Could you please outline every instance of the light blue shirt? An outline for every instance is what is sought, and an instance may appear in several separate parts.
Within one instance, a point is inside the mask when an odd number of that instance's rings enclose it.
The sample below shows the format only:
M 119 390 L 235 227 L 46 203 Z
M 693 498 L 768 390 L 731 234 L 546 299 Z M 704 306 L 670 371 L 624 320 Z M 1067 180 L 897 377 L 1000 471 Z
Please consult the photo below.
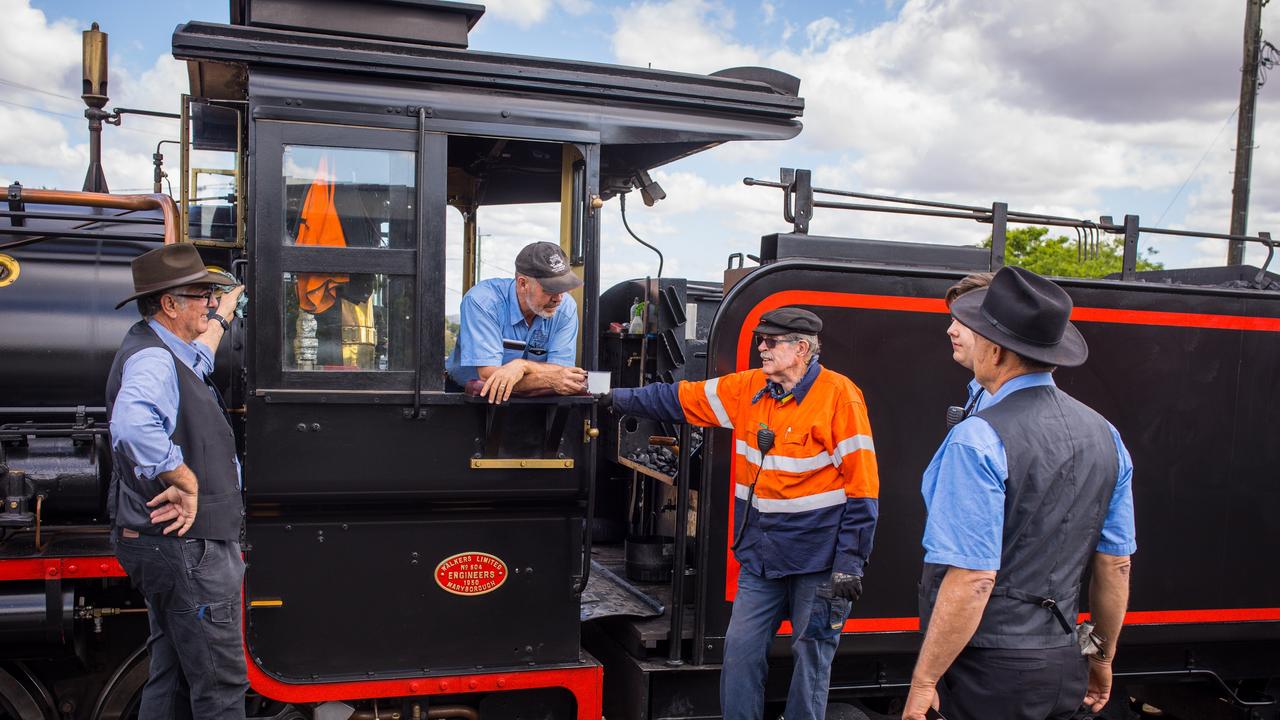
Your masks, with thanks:
M 487 366 L 499 366 L 518 358 L 567 366 L 575 365 L 577 335 L 578 331 L 576 305 L 572 297 L 566 293 L 552 318 L 535 315 L 531 323 L 526 321 L 520 309 L 514 278 L 483 280 L 468 291 L 462 301 L 460 311 L 460 331 L 457 343 L 447 362 L 448 375 L 460 385 L 478 377 L 477 368 Z M 502 340 L 518 340 L 527 343 L 526 351 L 503 348 Z
M 990 424 L 981 418 L 971 416 L 953 428 L 925 471 L 922 482 L 922 492 L 928 514 L 924 536 L 925 562 L 975 570 L 999 570 L 1003 538 L 1005 487 L 1008 476 L 1007 457 L 1003 443 Z M 1131 482 L 1133 470 L 1131 458 L 1114 426 L 1109 425 L 1116 449 L 1118 462 L 1117 480 L 1096 548 L 1098 552 L 1114 555 L 1130 555 L 1136 551 L 1136 536 Z M 980 400 L 980 407 L 985 408 L 996 404 L 1012 393 L 1025 388 L 1054 384 L 1051 373 L 1034 373 L 1011 379 L 987 400 Z
M 181 449 L 171 439 L 177 421 L 180 395 L 175 357 L 202 378 L 207 377 L 214 368 L 213 351 L 202 342 L 186 343 L 158 322 L 151 320 L 148 325 L 174 354 L 155 347 L 145 348 L 133 354 L 124 364 L 120 388 L 114 404 L 110 421 L 110 430 L 113 446 L 134 462 L 136 475 L 141 478 L 153 479 L 159 474 L 173 470 L 185 462 Z M 238 458 L 232 456 L 239 478 L 240 470 Z

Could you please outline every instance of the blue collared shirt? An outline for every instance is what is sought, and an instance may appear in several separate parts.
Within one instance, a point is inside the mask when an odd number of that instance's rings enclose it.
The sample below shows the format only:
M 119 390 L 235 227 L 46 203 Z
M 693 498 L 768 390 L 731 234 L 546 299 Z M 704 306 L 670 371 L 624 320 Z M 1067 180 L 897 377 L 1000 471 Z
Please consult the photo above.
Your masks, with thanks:
M 132 355 L 124 364 L 120 388 L 113 406 L 110 429 L 113 445 L 134 462 L 136 475 L 141 478 L 153 479 L 159 474 L 173 470 L 185 462 L 181 449 L 171 439 L 177 421 L 180 396 L 175 357 L 202 378 L 207 377 L 214 368 L 214 351 L 200 341 L 186 343 L 154 319 L 147 324 L 174 354 L 155 347 L 144 348 Z M 240 474 L 239 459 L 233 456 L 238 478 Z
M 926 562 L 974 570 L 999 570 L 1003 537 L 1005 486 L 1008 476 L 1007 458 L 1004 445 L 990 424 L 981 418 L 971 416 L 953 428 L 925 471 L 922 482 L 922 491 L 928 515 L 923 541 Z M 1131 482 L 1133 470 L 1131 458 L 1115 428 L 1110 426 L 1118 461 L 1117 481 L 1096 548 L 1098 552 L 1114 555 L 1129 555 L 1136 551 L 1136 536 Z M 982 409 L 995 405 L 1010 394 L 1024 388 L 1054 384 L 1051 373 L 1033 373 L 1011 379 L 986 401 L 980 400 Z
M 460 331 L 457 343 L 447 362 L 448 375 L 460 385 L 478 377 L 477 368 L 487 366 L 499 366 L 518 358 L 567 366 L 575 365 L 578 326 L 575 300 L 566 293 L 552 318 L 536 315 L 530 324 L 521 312 L 514 278 L 487 279 L 477 284 L 463 297 L 460 310 Z M 502 346 L 503 339 L 524 341 L 528 347 L 524 351 L 507 349 Z M 546 350 L 545 355 L 530 350 Z

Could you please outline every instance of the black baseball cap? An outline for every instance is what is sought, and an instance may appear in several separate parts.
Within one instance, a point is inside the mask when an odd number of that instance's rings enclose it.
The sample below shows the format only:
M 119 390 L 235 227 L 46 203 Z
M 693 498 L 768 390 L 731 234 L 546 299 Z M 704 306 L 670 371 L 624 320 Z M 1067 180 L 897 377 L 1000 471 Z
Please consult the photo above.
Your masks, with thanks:
M 823 322 L 815 313 L 796 307 L 784 307 L 765 313 L 753 332 L 764 335 L 783 335 L 793 333 L 815 335 L 822 331 Z
M 571 291 L 583 285 L 583 281 L 571 269 L 566 255 L 558 244 L 540 241 L 526 245 L 516 257 L 515 266 L 516 273 L 536 279 L 545 291 L 553 294 Z

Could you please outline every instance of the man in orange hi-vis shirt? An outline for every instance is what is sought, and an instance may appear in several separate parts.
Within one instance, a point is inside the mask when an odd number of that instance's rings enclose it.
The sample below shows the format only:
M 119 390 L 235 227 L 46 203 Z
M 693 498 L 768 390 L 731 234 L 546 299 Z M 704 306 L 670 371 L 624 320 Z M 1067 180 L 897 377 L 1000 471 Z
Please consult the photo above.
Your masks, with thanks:
M 871 550 L 878 513 L 878 469 L 863 393 L 851 380 L 818 364 L 820 318 L 806 310 L 788 307 L 764 314 L 754 332 L 763 367 L 699 382 L 659 383 L 635 389 L 618 389 L 600 399 L 621 413 L 735 431 L 735 554 L 740 566 L 737 591 L 726 636 L 721 681 L 722 712 L 725 720 L 758 720 L 763 716 L 768 647 L 782 618 L 791 619 L 794 668 L 784 716 L 788 720 L 819 720 L 825 716 L 831 664 L 845 619 L 861 594 L 863 569 Z

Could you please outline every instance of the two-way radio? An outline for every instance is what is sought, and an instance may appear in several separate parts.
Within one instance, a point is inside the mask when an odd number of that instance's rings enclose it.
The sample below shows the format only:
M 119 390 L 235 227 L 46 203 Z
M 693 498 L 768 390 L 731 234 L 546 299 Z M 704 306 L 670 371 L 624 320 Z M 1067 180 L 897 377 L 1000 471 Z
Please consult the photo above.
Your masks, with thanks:
M 757 446 L 760 452 L 760 462 L 755 477 L 749 487 L 749 492 L 746 501 L 746 507 L 734 541 L 730 549 L 736 551 L 742 540 L 750 518 L 754 491 L 764 464 L 766 455 L 772 448 L 775 441 L 775 433 L 762 423 L 756 434 Z

